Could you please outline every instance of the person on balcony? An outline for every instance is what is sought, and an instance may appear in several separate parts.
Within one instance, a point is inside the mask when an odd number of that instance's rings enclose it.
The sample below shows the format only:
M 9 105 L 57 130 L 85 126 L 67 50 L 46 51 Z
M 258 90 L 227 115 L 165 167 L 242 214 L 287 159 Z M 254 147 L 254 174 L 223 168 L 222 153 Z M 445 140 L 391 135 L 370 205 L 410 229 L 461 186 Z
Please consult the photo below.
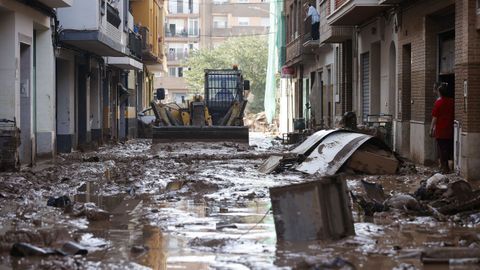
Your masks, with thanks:
M 318 40 L 319 38 L 319 29 L 320 17 L 318 12 L 315 8 L 310 2 L 308 5 L 307 17 L 304 19 L 307 20 L 310 16 L 311 20 L 311 36 L 313 40 Z

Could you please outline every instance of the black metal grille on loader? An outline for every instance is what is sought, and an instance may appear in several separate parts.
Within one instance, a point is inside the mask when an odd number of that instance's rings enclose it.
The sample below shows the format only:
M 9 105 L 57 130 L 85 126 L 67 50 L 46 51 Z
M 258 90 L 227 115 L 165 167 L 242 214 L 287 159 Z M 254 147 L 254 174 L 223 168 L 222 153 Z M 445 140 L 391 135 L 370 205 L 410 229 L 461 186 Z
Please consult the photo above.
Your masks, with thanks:
M 211 115 L 212 115 L 213 125 L 218 125 L 222 119 L 226 114 L 234 101 L 242 101 L 243 97 L 243 81 L 241 71 L 229 69 L 227 70 L 205 70 L 205 101 Z

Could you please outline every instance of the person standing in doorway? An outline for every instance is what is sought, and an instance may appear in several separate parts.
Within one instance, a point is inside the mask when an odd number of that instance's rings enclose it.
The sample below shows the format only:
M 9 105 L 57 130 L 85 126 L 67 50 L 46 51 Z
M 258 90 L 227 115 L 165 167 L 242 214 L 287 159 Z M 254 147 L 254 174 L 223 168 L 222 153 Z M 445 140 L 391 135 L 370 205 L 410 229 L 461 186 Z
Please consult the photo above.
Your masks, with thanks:
M 437 88 L 440 97 L 435 102 L 432 112 L 432 120 L 430 128 L 430 136 L 436 139 L 441 168 L 442 173 L 449 173 L 450 169 L 448 161 L 453 158 L 453 141 L 454 107 L 454 99 L 449 95 L 448 90 L 447 83 L 441 83 Z
M 319 14 L 315 8 L 311 3 L 308 4 L 307 17 L 304 19 L 307 20 L 309 16 L 310 18 L 311 16 L 311 36 L 313 40 L 318 40 L 319 38 L 319 28 L 320 18 Z

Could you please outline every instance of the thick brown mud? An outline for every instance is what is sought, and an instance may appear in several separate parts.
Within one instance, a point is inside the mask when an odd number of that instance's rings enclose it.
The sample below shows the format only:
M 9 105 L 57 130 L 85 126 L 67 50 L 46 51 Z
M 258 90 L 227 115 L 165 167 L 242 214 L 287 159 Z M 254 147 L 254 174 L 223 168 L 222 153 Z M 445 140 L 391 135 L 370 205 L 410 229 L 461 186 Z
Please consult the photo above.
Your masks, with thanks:
M 480 214 L 474 212 L 450 217 L 443 221 L 413 212 L 394 210 L 379 213 L 367 218 L 358 206 L 353 205 L 356 235 L 337 241 L 291 243 L 277 242 L 270 206 L 268 187 L 311 180 L 307 176 L 292 172 L 270 175 L 261 174 L 255 170 L 269 153 L 284 151 L 282 146 L 271 143 L 272 139 L 257 134 L 253 136 L 250 146 L 231 144 L 184 144 L 151 146 L 150 142 L 140 140 L 102 148 L 94 152 L 61 155 L 56 162 L 25 169 L 18 173 L 0 173 L 0 269 L 247 269 L 348 269 L 352 266 L 358 269 L 480 269 L 475 265 L 422 265 L 419 254 L 425 247 L 480 247 Z M 353 192 L 362 193 L 361 179 L 382 184 L 386 193 L 413 193 L 422 181 L 433 174 L 431 169 L 418 166 L 416 170 L 404 171 L 401 175 L 387 176 L 346 176 L 348 187 Z M 17 242 L 27 242 L 43 248 L 57 248 L 66 241 L 74 241 L 88 248 L 88 255 L 31 257 L 18 258 L 9 255 L 11 246 Z M 68 195 L 74 205 L 69 209 L 50 207 L 46 203 L 50 196 L 58 197 Z M 108 213 L 107 218 L 88 215 L 78 209 L 93 207 Z

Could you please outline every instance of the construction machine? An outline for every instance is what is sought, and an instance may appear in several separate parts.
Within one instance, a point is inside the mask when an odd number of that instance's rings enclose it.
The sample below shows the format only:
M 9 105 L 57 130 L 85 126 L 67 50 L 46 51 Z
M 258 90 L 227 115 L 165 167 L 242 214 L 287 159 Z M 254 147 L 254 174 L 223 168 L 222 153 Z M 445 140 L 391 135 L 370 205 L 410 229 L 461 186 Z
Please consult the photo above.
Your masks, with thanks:
M 241 143 L 248 143 L 249 137 L 249 132 L 248 127 L 244 126 L 243 119 L 245 109 L 247 102 L 246 98 L 250 89 L 250 84 L 248 80 L 244 80 L 241 71 L 234 67 L 233 69 L 213 69 L 205 70 L 204 95 L 195 94 L 191 100 L 184 100 L 180 103 L 162 103 L 165 95 L 160 88 L 157 93 L 157 100 L 151 102 L 152 109 L 156 118 L 156 123 L 152 130 L 153 143 L 186 142 L 211 141 L 227 141 Z

